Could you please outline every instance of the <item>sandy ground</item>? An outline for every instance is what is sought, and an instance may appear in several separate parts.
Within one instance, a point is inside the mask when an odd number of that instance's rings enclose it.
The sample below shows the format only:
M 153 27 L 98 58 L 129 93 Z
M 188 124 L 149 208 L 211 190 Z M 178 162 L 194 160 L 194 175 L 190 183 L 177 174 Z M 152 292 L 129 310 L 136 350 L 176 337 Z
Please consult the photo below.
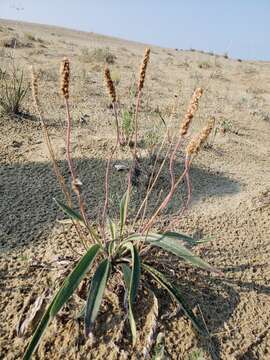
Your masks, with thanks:
M 168 275 L 172 274 L 197 313 L 201 313 L 212 336 L 212 341 L 199 338 L 181 311 L 168 320 L 163 316 L 169 309 L 173 312 L 175 308 L 161 290 L 158 291 L 160 301 L 158 331 L 164 333 L 167 356 L 172 359 L 270 359 L 270 309 L 269 305 L 270 285 L 270 216 L 270 63 L 239 61 L 200 52 L 153 47 L 141 113 L 141 137 L 150 142 L 161 136 L 162 125 L 155 111 L 158 107 L 172 129 L 176 129 L 195 86 L 201 86 L 206 89 L 190 135 L 212 115 L 216 117 L 216 132 L 194 163 L 192 171 L 193 197 L 189 209 L 182 218 L 175 217 L 173 229 L 197 236 L 211 236 L 211 241 L 198 248 L 198 253 L 225 273 L 222 277 L 209 276 L 199 271 L 193 271 L 173 260 L 167 270 Z M 33 115 L 34 111 L 29 94 L 24 106 L 32 116 L 24 119 L 1 115 L 0 162 L 0 289 L 0 359 L 20 359 L 30 334 L 18 338 L 16 331 L 19 319 L 26 310 L 29 297 L 34 299 L 47 291 L 46 297 L 60 284 L 63 275 L 71 269 L 74 255 L 67 243 L 81 251 L 73 230 L 56 222 L 62 216 L 52 201 L 52 197 L 61 197 L 61 192 L 53 174 L 47 151 L 39 124 Z M 66 54 L 72 61 L 72 81 L 71 94 L 73 125 L 73 149 L 77 170 L 83 183 L 90 219 L 96 220 L 101 208 L 100 199 L 103 193 L 104 168 L 107 156 L 113 145 L 113 120 L 102 78 L 103 64 L 96 61 L 88 62 L 82 52 L 84 48 L 92 49 L 108 47 L 116 59 L 111 68 L 117 81 L 120 102 L 126 106 L 145 45 L 78 31 L 0 20 L 0 42 L 14 37 L 21 40 L 14 53 L 16 64 L 24 68 L 27 78 L 29 64 L 40 70 L 41 87 L 40 95 L 52 139 L 62 171 L 68 180 L 67 165 L 65 161 L 64 122 L 65 114 L 58 93 L 58 63 Z M 118 330 L 122 325 L 121 307 L 109 291 L 96 328 L 96 341 L 79 343 L 81 328 L 73 319 L 76 298 L 66 307 L 64 320 L 60 317 L 50 327 L 39 349 L 39 359 L 100 359 L 106 357 L 110 359 L 142 359 L 142 347 L 147 331 L 147 314 L 151 306 L 151 297 L 147 293 L 136 311 L 140 326 L 140 339 L 137 349 L 131 350 L 129 329 L 126 325 L 120 337 Z M 121 189 L 125 182 L 125 174 L 113 171 L 113 189 Z M 0 69 L 8 68 L 10 61 L 10 49 L 2 46 Z M 180 193 L 166 216 L 160 219 L 160 224 L 170 217 L 185 195 Z M 126 151 L 119 151 L 114 162 L 126 163 L 128 156 Z M 137 189 L 135 204 L 145 185 L 143 179 Z M 178 102 L 173 118 L 168 120 L 174 101 Z M 168 187 L 166 174 L 160 184 L 164 191 Z M 122 195 L 116 195 L 110 199 L 112 208 Z M 148 166 L 148 152 L 142 147 L 142 153 Z M 182 156 L 180 152 L 178 164 L 181 168 Z M 158 194 L 153 195 L 153 206 Z M 196 356 L 197 349 L 201 355 Z

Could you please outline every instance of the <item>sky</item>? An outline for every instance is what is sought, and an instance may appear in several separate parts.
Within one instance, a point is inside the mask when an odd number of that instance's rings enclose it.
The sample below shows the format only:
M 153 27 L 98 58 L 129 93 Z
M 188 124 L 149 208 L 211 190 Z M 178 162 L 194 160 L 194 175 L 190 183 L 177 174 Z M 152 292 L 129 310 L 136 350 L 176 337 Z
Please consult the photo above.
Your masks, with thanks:
M 270 60 L 270 0 L 144 0 L 49 0 L 45 1 L 33 0 L 0 0 L 0 18 L 18 20 L 60 26 L 103 34 L 170 48 L 187 49 L 193 48 L 198 50 L 211 51 L 221 54 L 227 52 L 230 57 L 255 60 Z

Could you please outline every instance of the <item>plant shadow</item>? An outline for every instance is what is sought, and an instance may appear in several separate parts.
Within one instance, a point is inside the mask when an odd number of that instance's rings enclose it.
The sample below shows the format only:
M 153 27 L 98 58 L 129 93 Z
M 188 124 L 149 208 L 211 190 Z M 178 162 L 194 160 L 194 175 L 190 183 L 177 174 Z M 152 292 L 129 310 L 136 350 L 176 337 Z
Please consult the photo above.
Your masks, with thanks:
M 181 262 L 179 267 L 174 266 L 174 270 L 179 279 L 177 286 L 180 290 L 189 306 L 193 308 L 202 325 L 205 324 L 210 335 L 209 337 L 203 337 L 196 333 L 197 345 L 205 351 L 210 356 L 212 360 L 222 360 L 221 347 L 222 343 L 230 339 L 230 335 L 224 327 L 238 306 L 241 300 L 241 293 L 256 292 L 260 294 L 270 295 L 270 286 L 258 284 L 254 282 L 242 281 L 233 278 L 234 271 L 239 271 L 239 267 L 227 269 L 223 269 L 226 273 L 224 277 L 213 277 L 204 272 L 195 269 L 185 268 Z M 162 322 L 163 332 L 176 334 L 176 329 L 178 334 L 183 334 L 187 331 L 185 323 L 177 327 L 173 318 Z M 169 304 L 165 293 L 160 289 L 159 299 L 161 299 L 161 312 L 168 312 Z M 245 353 L 238 356 L 237 359 L 253 359 L 252 350 L 254 344 L 249 347 Z M 176 320 L 183 316 L 181 310 L 177 315 Z M 172 276 L 167 271 L 167 277 Z M 174 277 L 174 283 L 176 282 Z
M 0 192 L 1 196 L 0 211 L 0 247 L 7 248 L 12 248 L 23 245 L 29 245 L 39 239 L 40 235 L 52 228 L 57 218 L 64 217 L 52 198 L 64 200 L 62 192 L 58 184 L 49 162 L 30 162 L 21 164 L 19 163 L 10 165 L 0 164 Z M 82 188 L 88 216 L 91 221 L 95 222 L 99 221 L 102 211 L 104 199 L 104 183 L 106 160 L 93 158 L 76 159 L 76 168 L 79 178 L 83 184 Z M 212 173 L 205 169 L 193 166 L 190 174 L 193 185 L 193 203 L 209 196 L 218 197 L 237 193 L 240 187 L 239 183 L 221 174 Z M 112 167 L 110 181 L 109 213 L 112 218 L 117 218 L 119 203 L 126 189 L 127 179 L 127 171 L 117 171 L 114 166 L 119 161 L 114 161 Z M 146 159 L 142 172 L 133 191 L 130 203 L 130 217 L 134 214 L 145 194 L 149 177 L 147 173 L 148 159 Z M 149 216 L 156 207 L 157 202 L 161 200 L 169 189 L 169 177 L 168 172 L 165 168 L 149 200 L 148 209 L 145 216 Z M 183 189 L 176 194 L 173 203 L 167 210 L 167 214 L 173 213 L 184 203 L 186 196 L 185 185 Z M 69 173 L 66 161 L 59 161 L 58 164 L 65 179 L 69 184 Z M 177 163 L 176 166 L 181 174 L 182 163 Z

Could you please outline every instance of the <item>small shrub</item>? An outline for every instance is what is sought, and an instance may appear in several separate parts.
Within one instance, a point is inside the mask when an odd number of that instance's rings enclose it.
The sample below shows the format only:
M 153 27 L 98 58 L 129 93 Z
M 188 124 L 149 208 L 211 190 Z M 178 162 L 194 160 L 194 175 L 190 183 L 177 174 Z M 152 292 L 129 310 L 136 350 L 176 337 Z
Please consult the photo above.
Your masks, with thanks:
M 2 47 L 7 48 L 13 48 L 11 49 L 20 48 L 29 48 L 33 46 L 30 42 L 25 42 L 21 40 L 22 39 L 17 36 L 9 36 L 2 39 L 1 38 L 0 44 Z
M 88 48 L 82 48 L 81 51 L 80 59 L 82 62 L 89 63 L 94 62 L 110 64 L 114 64 L 116 59 L 116 56 L 112 53 L 108 47 L 104 48 L 96 48 L 90 51 Z
M 5 48 L 15 48 L 17 43 L 17 39 L 14 37 L 6 37 L 1 39 L 1 46 Z
M 36 42 L 43 43 L 44 41 L 44 40 L 38 37 L 37 37 L 31 33 L 25 33 L 24 35 L 26 39 L 32 42 Z
M 5 72 L 1 71 L 0 84 L 0 106 L 2 110 L 5 114 L 12 114 L 17 115 L 21 114 L 22 106 L 24 100 L 26 95 L 29 88 L 29 85 L 25 83 L 24 78 L 24 71 L 21 69 L 13 66 L 10 73 Z
M 25 33 L 26 40 L 27 39 L 30 41 L 35 41 L 36 40 L 35 36 L 30 33 Z
M 198 66 L 201 70 L 202 69 L 207 69 L 211 68 L 211 64 L 210 66 L 209 62 L 205 61 L 201 62 L 198 64 Z

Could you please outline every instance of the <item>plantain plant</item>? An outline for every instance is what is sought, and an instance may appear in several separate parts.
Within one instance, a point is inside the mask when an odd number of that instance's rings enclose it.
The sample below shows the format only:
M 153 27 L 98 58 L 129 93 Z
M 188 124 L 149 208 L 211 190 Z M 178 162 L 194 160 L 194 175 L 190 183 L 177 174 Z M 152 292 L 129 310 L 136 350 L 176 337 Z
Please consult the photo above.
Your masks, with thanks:
M 180 305 L 184 313 L 191 321 L 195 329 L 202 335 L 208 336 L 208 331 L 195 315 L 191 307 L 177 287 L 154 265 L 162 262 L 158 257 L 160 252 L 155 252 L 155 261 L 151 261 L 152 248 L 158 248 L 168 254 L 172 254 L 190 265 L 212 272 L 220 272 L 193 253 L 190 248 L 198 243 L 192 238 L 181 233 L 167 231 L 155 232 L 155 224 L 159 214 L 167 207 L 182 180 L 186 180 L 188 196 L 184 209 L 188 205 L 191 195 L 191 186 L 189 176 L 189 170 L 191 163 L 213 128 L 213 118 L 209 121 L 207 125 L 196 137 L 191 140 L 186 148 L 186 155 L 183 174 L 177 178 L 174 169 L 174 162 L 182 140 L 187 133 L 192 119 L 198 107 L 198 101 L 204 91 L 200 88 L 196 89 L 187 110 L 174 143 L 170 141 L 165 152 L 165 158 L 160 162 L 158 158 L 168 138 L 167 129 L 151 173 L 145 196 L 133 218 L 127 219 L 130 200 L 132 192 L 132 174 L 139 165 L 138 156 L 138 115 L 140 101 L 150 50 L 147 49 L 142 63 L 138 85 L 136 108 L 134 119 L 134 146 L 131 150 L 133 162 L 128 174 L 127 190 L 123 196 L 119 206 L 119 214 L 115 222 L 108 217 L 108 211 L 110 165 L 113 155 L 120 144 L 120 134 L 117 113 L 117 97 L 109 69 L 105 68 L 105 80 L 112 101 L 117 133 L 115 146 L 108 158 L 104 183 L 105 187 L 105 198 L 102 218 L 98 226 L 98 232 L 87 219 L 81 193 L 81 184 L 76 174 L 71 157 L 70 142 L 71 120 L 69 105 L 69 85 L 70 65 L 68 59 L 64 59 L 61 70 L 61 90 L 65 103 L 67 118 L 66 156 L 71 176 L 72 188 L 77 196 L 80 212 L 74 211 L 70 194 L 68 188 L 57 164 L 46 125 L 39 107 L 37 76 L 33 72 L 32 85 L 32 94 L 52 160 L 55 172 L 66 198 L 65 203 L 55 199 L 56 203 L 71 220 L 85 249 L 84 253 L 53 298 L 46 310 L 33 335 L 24 354 L 24 360 L 30 359 L 37 348 L 43 334 L 51 321 L 68 301 L 85 277 L 89 277 L 90 270 L 93 275 L 90 279 L 85 303 L 81 312 L 84 318 L 84 328 L 86 337 L 92 333 L 94 324 L 99 312 L 106 286 L 110 278 L 116 271 L 122 274 L 126 294 L 128 314 L 133 346 L 135 346 L 137 337 L 136 321 L 134 315 L 134 303 L 139 302 L 138 287 L 148 286 L 147 278 L 151 278 L 153 283 L 167 291 L 171 298 Z M 166 163 L 169 164 L 170 186 L 168 194 L 158 204 L 151 217 L 147 216 L 147 206 L 149 198 Z
M 138 292 L 138 287 L 144 275 L 151 277 L 159 286 L 166 290 L 171 297 L 180 305 L 184 313 L 191 321 L 196 330 L 203 336 L 207 336 L 207 330 L 197 319 L 188 303 L 184 299 L 179 289 L 161 272 L 151 265 L 150 261 L 144 259 L 146 252 L 150 251 L 149 247 L 157 247 L 178 257 L 196 267 L 209 271 L 219 272 L 199 257 L 193 254 L 189 248 L 192 245 L 196 245 L 196 241 L 189 236 L 174 232 L 139 234 L 134 233 L 130 234 L 125 226 L 127 214 L 129 195 L 125 193 L 120 204 L 119 226 L 108 218 L 108 232 L 110 237 L 105 241 L 96 234 L 94 230 L 86 224 L 81 216 L 62 202 L 55 200 L 58 205 L 72 220 L 81 224 L 87 228 L 95 242 L 85 253 L 78 262 L 75 268 L 64 281 L 62 286 L 56 293 L 41 320 L 34 334 L 24 355 L 24 359 L 30 359 L 50 321 L 54 318 L 64 305 L 74 293 L 82 280 L 93 266 L 94 261 L 98 255 L 99 260 L 87 291 L 87 299 L 83 310 L 85 337 L 91 333 L 101 305 L 105 287 L 111 275 L 117 270 L 122 274 L 128 301 L 128 316 L 132 337 L 133 346 L 136 344 L 136 323 L 134 318 L 133 309 Z

